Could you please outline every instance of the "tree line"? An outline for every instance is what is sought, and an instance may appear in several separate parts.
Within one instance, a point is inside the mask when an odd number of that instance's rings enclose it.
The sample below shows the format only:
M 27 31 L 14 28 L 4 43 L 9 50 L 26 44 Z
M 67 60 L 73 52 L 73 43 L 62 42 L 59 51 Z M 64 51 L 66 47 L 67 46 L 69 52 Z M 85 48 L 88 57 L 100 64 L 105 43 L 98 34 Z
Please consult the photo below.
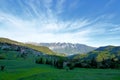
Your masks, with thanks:
M 40 64 L 47 64 L 55 67 L 56 68 L 61 69 L 65 68 L 66 69 L 73 69 L 74 68 L 74 64 L 73 63 L 69 61 L 67 57 L 53 56 L 48 56 L 50 55 L 45 56 L 41 55 L 43 56 L 39 56 L 36 60 L 35 63 Z
M 90 59 L 70 59 L 66 57 L 51 56 L 41 56 L 37 58 L 35 62 L 38 64 L 47 64 L 55 67 L 61 69 L 65 68 L 66 69 L 74 69 L 75 67 L 82 68 L 100 68 L 105 69 L 109 68 L 114 69 L 119 69 L 120 67 L 120 60 L 115 60 L 114 58 L 110 59 L 106 59 L 102 58 L 104 59 L 100 62 L 97 61 L 95 57 L 94 57 Z

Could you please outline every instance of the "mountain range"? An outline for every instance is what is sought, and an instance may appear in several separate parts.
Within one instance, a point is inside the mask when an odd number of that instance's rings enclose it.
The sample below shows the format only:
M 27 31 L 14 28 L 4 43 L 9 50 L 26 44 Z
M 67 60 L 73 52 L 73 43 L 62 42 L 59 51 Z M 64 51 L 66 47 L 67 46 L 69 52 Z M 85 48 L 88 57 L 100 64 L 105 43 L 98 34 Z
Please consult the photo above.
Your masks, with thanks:
M 78 44 L 66 43 L 29 43 L 31 42 L 27 43 L 23 43 L 8 39 L 9 38 L 0 38 L 0 42 L 4 43 L 8 43 L 22 46 L 28 47 L 34 49 L 38 51 L 40 51 L 46 54 L 59 54 L 57 55 L 61 54 L 59 55 L 65 55 L 63 54 L 67 55 L 80 54 L 87 53 L 94 50 L 95 49 L 97 48 L 89 46 L 82 44 L 80 44 L 76 43 Z
M 63 54 L 61 53 L 63 53 L 67 55 L 80 54 L 87 53 L 94 50 L 95 49 L 97 48 L 89 46 L 83 44 L 75 43 L 77 44 L 67 43 L 61 43 L 57 42 L 59 43 L 36 43 L 37 44 L 35 45 L 45 46 L 54 51 L 55 52 Z M 32 44 L 36 44 L 34 43 L 32 43 Z
M 32 44 L 18 42 L 13 40 L 11 40 L 7 38 L 0 38 L 0 59 L 9 59 L 7 60 L 14 59 L 22 58 L 27 59 L 37 59 L 35 58 L 39 57 L 38 62 L 41 62 L 41 59 L 43 59 L 43 61 L 47 61 L 49 58 L 52 61 L 57 59 L 58 61 L 60 60 L 64 61 L 63 58 L 69 61 L 74 61 L 73 64 L 77 66 L 75 67 L 85 67 L 102 68 L 119 68 L 120 66 L 117 64 L 120 64 L 120 46 L 104 46 L 97 48 L 92 47 L 93 50 L 89 50 L 89 51 L 83 54 L 79 53 L 78 55 L 77 51 L 76 52 L 76 55 L 74 52 L 75 52 L 75 50 L 78 50 L 82 48 L 83 48 L 83 51 L 87 51 L 85 47 L 90 47 L 85 45 L 80 44 L 64 43 L 42 43 L 36 44 L 30 43 Z M 67 49 L 70 50 L 69 52 L 67 55 L 68 56 L 62 55 L 61 55 L 59 51 L 57 54 L 57 52 L 50 50 L 52 49 L 57 49 L 62 51 L 65 50 L 67 51 Z M 69 55 L 73 52 L 70 52 L 71 51 L 73 51 L 74 54 L 73 55 Z M 49 46 L 49 48 L 47 47 L 45 46 Z
M 20 49 L 24 49 L 28 54 L 30 52 L 38 55 L 39 54 L 55 55 L 57 55 L 61 56 L 60 53 L 68 53 L 67 55 L 73 54 L 74 58 L 84 58 L 82 57 L 89 58 L 93 58 L 93 57 L 97 59 L 95 60 L 101 61 L 102 59 L 115 58 L 120 58 L 120 46 L 105 46 L 97 48 L 92 47 L 81 44 L 64 43 L 38 43 L 40 44 L 36 43 L 38 44 L 33 43 L 35 44 L 31 43 L 32 44 L 18 42 L 13 40 L 11 40 L 7 38 L 0 38 L 0 50 L 5 50 L 16 51 L 20 51 Z M 81 53 L 85 53 L 86 54 L 81 54 Z

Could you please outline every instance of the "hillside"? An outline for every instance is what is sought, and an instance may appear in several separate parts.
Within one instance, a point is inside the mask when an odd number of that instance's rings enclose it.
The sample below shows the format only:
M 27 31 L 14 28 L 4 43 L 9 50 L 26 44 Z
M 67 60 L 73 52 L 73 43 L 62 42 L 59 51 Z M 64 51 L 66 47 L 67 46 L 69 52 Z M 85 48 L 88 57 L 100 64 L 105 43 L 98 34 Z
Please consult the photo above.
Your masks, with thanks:
M 78 58 L 83 59 L 81 58 L 90 59 L 95 58 L 96 60 L 96 61 L 100 62 L 104 60 L 111 59 L 113 58 L 119 60 L 120 58 L 120 46 L 103 46 L 105 47 L 100 47 L 86 54 L 78 54 L 70 56 L 71 57 L 75 59 L 80 59 Z
M 79 54 L 70 56 L 70 58 L 74 59 L 77 67 L 83 67 L 92 68 L 90 67 L 95 68 L 120 68 L 120 46 L 102 46 L 104 47 L 100 47 L 86 54 Z
M 44 53 L 40 51 L 34 50 L 34 49 L 23 46 L 13 44 L 7 43 L 1 43 L 0 41 L 0 59 L 6 59 L 11 60 L 15 60 L 19 58 L 23 58 L 26 59 L 31 58 L 32 59 L 38 56 L 43 55 L 44 55 Z
M 88 45 L 79 44 L 65 43 L 40 43 L 36 45 L 44 46 L 48 47 L 54 51 L 60 53 L 64 53 L 68 55 L 76 54 L 80 54 L 87 53 L 95 49 L 94 47 L 86 46 Z
M 0 38 L 0 42 L 3 43 L 7 43 L 19 45 L 23 45 L 24 44 L 13 40 L 11 40 L 7 38 Z
M 19 42 L 12 40 L 11 40 L 7 38 L 0 38 L 0 43 L 5 43 L 14 44 L 20 46 L 22 46 L 34 49 L 35 50 L 39 51 L 46 54 L 51 54 L 49 55 L 55 54 L 53 51 L 46 47 L 42 46 L 38 46 L 30 44 L 27 44 Z
M 100 47 L 93 51 L 87 54 L 89 54 L 89 57 L 93 57 L 92 56 L 96 57 L 96 59 L 98 62 L 103 60 L 104 58 L 104 60 L 111 59 L 112 59 L 112 58 L 116 60 L 120 60 L 120 46 L 103 46 L 105 47 Z

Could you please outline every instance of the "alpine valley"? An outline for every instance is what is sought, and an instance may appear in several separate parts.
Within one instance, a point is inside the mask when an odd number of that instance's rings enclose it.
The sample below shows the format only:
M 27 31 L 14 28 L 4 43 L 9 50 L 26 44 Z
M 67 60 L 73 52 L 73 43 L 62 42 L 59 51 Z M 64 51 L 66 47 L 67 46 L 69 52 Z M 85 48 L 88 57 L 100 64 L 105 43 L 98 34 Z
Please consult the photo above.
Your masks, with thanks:
M 95 76 L 102 76 L 107 74 L 111 74 L 111 75 L 116 77 L 114 78 L 106 78 L 104 79 L 119 80 L 120 78 L 119 76 L 120 72 L 119 73 L 120 65 L 120 46 L 104 46 L 97 48 L 92 47 L 81 44 L 63 43 L 24 43 L 16 41 L 6 38 L 0 38 L 0 80 L 15 80 L 22 79 L 24 80 L 28 79 L 33 80 L 37 77 L 38 80 L 41 80 L 43 78 L 42 80 L 47 80 L 49 76 L 49 78 L 53 80 L 58 76 L 59 78 L 60 80 L 64 78 L 66 80 L 66 75 L 70 76 L 74 75 L 78 75 L 78 73 L 81 75 L 89 74 L 93 74 L 92 75 L 91 77 Z M 48 77 L 41 77 L 40 77 L 40 75 L 44 75 Z M 10 79 L 9 78 L 11 75 L 14 77 Z M 106 71 L 104 74 L 104 70 L 101 69 L 106 69 Z M 95 72 L 96 73 L 91 73 L 91 70 Z M 85 80 L 88 80 L 88 76 L 86 75 L 87 79 Z M 118 69 L 116 70 L 114 72 L 114 69 Z M 15 72 L 11 74 L 11 71 L 13 72 Z M 63 72 L 66 74 L 64 75 L 63 75 Z M 99 75 L 99 74 L 103 74 L 104 75 Z M 82 77 L 77 77 L 77 76 L 75 77 L 80 78 Z M 83 68 L 87 68 L 88 69 L 85 69 Z M 61 76 L 64 76 L 65 77 L 61 77 Z M 89 68 L 91 68 L 93 69 L 89 69 Z M 74 78 L 70 79 L 72 80 Z M 92 77 L 91 79 L 91 80 L 93 79 Z M 22 75 L 21 73 L 22 71 Z M 115 76 L 114 74 L 115 72 Z M 57 79 L 54 80 L 57 80 L 58 78 Z

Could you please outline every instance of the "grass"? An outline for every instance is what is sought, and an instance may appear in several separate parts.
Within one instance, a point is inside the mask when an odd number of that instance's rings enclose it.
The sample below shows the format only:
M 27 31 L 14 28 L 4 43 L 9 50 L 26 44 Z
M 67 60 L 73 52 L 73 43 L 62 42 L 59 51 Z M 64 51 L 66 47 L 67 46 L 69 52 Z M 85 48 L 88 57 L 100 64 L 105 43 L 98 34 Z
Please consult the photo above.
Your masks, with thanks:
M 32 61 L 24 60 L 20 59 L 22 60 L 0 60 L 0 65 L 4 65 L 6 66 L 4 71 L 0 71 L 0 80 L 120 80 L 120 70 L 108 69 L 88 69 L 80 68 L 76 68 L 73 70 L 67 71 L 63 69 L 57 69 L 51 66 L 46 65 L 36 64 L 31 60 Z
M 15 45 L 27 47 L 41 52 L 47 54 L 51 55 L 55 55 L 55 52 L 54 52 L 47 47 L 34 45 L 30 44 L 26 44 L 21 42 L 16 42 L 18 41 L 11 40 L 7 38 L 1 38 L 0 36 L 0 43 L 4 43 L 15 44 Z

